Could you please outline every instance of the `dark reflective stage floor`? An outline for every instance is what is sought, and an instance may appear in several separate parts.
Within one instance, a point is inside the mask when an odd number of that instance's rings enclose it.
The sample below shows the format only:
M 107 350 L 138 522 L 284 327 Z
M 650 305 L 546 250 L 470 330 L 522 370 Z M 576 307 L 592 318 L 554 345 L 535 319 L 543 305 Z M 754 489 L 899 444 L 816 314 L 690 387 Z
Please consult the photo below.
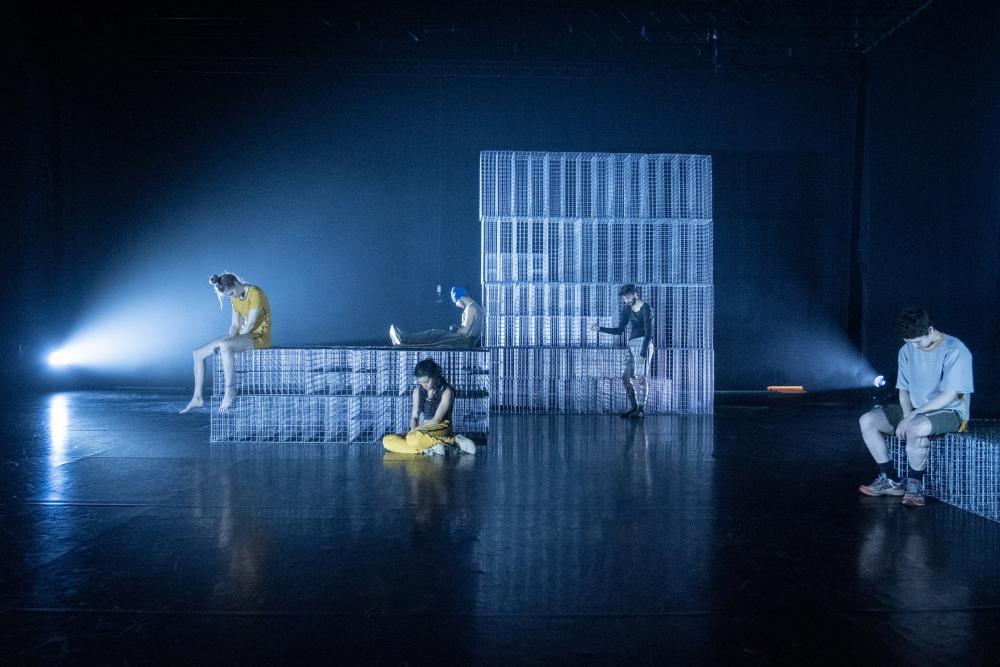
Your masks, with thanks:
M 806 397 L 721 396 L 715 417 L 649 417 L 642 423 L 625 423 L 614 417 L 494 416 L 490 443 L 475 456 L 412 459 L 383 454 L 380 445 L 209 444 L 207 414 L 177 416 L 183 393 L 120 390 L 6 399 L 0 496 L 3 512 L 0 635 L 3 659 L 16 662 L 285 664 L 291 662 L 419 664 L 642 662 L 665 664 L 776 664 L 809 658 L 821 664 L 857 661 L 994 665 L 1000 653 L 1000 526 L 934 501 L 918 511 L 901 508 L 898 499 L 865 499 L 854 490 L 873 473 L 855 428 L 861 405 Z

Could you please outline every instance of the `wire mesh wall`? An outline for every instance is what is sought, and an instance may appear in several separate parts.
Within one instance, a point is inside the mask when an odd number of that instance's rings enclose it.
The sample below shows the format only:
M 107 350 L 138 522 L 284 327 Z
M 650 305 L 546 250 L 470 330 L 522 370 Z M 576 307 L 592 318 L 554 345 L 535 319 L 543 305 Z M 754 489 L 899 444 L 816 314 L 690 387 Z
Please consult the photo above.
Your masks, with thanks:
M 967 433 L 950 433 L 932 438 L 928 462 L 924 479 L 926 493 L 944 502 L 1000 523 L 1000 421 L 972 421 Z M 891 457 L 896 464 L 898 474 L 904 479 L 907 472 L 906 442 L 890 436 L 887 440 Z
M 654 312 L 654 358 L 646 412 L 712 413 L 714 392 L 712 179 L 710 157 L 701 155 L 560 153 L 484 151 L 480 157 L 480 208 L 485 345 L 491 349 L 493 409 L 507 411 L 608 412 L 621 410 L 626 405 L 620 379 L 625 352 L 623 338 L 589 331 L 591 324 L 616 327 L 622 303 L 617 290 L 622 283 L 635 283 Z
M 437 360 L 456 393 L 452 422 L 455 432 L 477 435 L 487 434 L 489 425 L 489 358 L 487 352 L 474 350 L 422 350 L 386 348 L 326 348 L 322 349 L 279 349 L 253 350 L 236 355 L 235 380 L 236 400 L 226 414 L 217 411 L 225 386 L 218 357 L 214 369 L 210 441 L 347 442 L 373 441 L 387 433 L 408 431 L 411 410 L 411 394 L 414 384 L 412 372 L 417 361 L 428 357 Z

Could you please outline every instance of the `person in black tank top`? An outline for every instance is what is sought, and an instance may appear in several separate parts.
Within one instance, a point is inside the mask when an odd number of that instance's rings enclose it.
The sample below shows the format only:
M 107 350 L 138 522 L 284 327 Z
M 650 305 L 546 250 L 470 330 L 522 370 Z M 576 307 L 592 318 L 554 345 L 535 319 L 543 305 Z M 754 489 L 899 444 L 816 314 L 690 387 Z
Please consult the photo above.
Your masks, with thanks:
M 635 285 L 627 284 L 622 286 L 619 292 L 624 304 L 621 310 L 617 327 L 602 327 L 596 322 L 592 323 L 590 329 L 597 332 L 621 336 L 628 331 L 627 344 L 628 352 L 625 358 L 622 379 L 631 408 L 620 416 L 624 418 L 640 418 L 644 416 L 644 409 L 648 392 L 648 375 L 654 353 L 652 308 L 647 303 L 643 302 Z
M 475 453 L 475 445 L 465 436 L 452 434 L 451 426 L 452 412 L 455 394 L 454 390 L 447 381 L 440 366 L 432 359 L 428 358 L 417 363 L 414 369 L 416 384 L 412 392 L 412 407 L 409 432 L 404 435 L 398 434 L 388 434 L 383 439 L 384 448 L 392 452 L 412 454 L 427 453 L 439 454 L 444 453 L 443 446 L 454 446 L 458 444 L 461 449 L 469 453 Z

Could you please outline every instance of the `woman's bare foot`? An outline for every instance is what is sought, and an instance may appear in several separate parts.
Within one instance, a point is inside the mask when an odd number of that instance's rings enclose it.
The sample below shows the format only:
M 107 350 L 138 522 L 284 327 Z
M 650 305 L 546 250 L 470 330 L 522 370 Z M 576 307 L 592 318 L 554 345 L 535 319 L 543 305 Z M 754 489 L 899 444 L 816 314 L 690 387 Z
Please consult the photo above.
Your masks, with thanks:
M 193 409 L 202 407 L 204 405 L 204 401 L 202 397 L 198 396 L 192 398 L 185 408 L 180 411 L 179 414 L 185 414 Z
M 220 404 L 219 411 L 221 412 L 225 412 L 231 407 L 232 403 L 235 398 L 235 389 L 232 387 L 227 387 L 225 390 L 224 395 Z

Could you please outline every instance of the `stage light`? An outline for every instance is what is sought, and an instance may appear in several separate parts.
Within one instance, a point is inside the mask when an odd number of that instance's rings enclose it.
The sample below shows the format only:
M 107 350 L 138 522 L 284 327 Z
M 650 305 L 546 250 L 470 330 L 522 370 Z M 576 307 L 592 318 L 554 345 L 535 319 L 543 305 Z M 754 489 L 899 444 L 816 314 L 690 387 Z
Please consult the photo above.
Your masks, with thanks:
M 165 359 L 190 360 L 190 343 L 176 335 L 176 322 L 171 320 L 171 312 L 184 312 L 184 306 L 158 308 L 156 303 L 145 303 L 135 299 L 122 298 L 118 304 L 110 304 L 104 312 L 95 313 L 90 322 L 84 324 L 70 334 L 66 340 L 47 356 L 46 361 L 52 369 L 81 368 L 95 370 L 118 371 L 151 367 Z M 220 320 L 228 317 L 228 313 L 215 314 L 210 294 L 206 302 L 208 313 Z M 196 341 L 207 334 L 201 333 L 190 337 Z M 160 303 L 168 302 L 168 294 L 160 297 Z M 207 316 L 204 322 L 208 325 L 211 321 Z
M 886 383 L 885 377 L 880 374 L 875 376 L 872 383 L 874 387 L 879 388 L 884 387 Z
M 67 365 L 71 363 L 71 358 L 67 350 L 61 348 L 51 353 L 48 357 L 48 365 L 55 367 L 59 367 Z

